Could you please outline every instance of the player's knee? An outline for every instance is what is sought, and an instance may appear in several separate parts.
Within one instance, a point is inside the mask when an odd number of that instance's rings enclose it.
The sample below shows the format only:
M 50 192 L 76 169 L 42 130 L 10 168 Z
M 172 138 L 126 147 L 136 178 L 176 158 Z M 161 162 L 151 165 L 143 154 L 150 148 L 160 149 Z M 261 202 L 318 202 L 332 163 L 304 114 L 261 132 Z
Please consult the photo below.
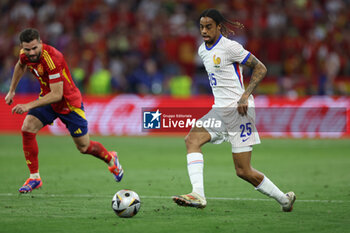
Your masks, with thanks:
M 188 134 L 185 138 L 185 142 L 187 149 L 195 147 L 199 147 L 199 143 L 196 142 L 197 140 L 189 135 Z
M 82 144 L 78 145 L 76 145 L 77 149 L 81 152 L 79 153 L 84 153 L 82 154 L 86 153 L 87 149 L 88 149 L 88 145 Z
M 37 133 L 43 126 L 43 125 L 41 121 L 35 117 L 31 115 L 27 115 L 27 116 L 23 122 L 21 130 L 24 132 Z
M 37 131 L 33 125 L 25 121 L 24 121 L 22 125 L 21 131 L 24 132 L 37 133 Z
M 189 139 L 189 135 L 186 135 L 184 139 L 186 146 L 188 143 Z

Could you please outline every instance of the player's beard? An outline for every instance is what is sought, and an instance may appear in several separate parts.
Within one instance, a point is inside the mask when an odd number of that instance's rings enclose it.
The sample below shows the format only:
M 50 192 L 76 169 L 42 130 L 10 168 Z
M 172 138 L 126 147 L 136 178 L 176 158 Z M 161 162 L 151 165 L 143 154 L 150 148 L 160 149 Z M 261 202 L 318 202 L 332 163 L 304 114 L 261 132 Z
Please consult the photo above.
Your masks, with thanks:
M 39 61 L 41 54 L 41 53 L 40 51 L 37 55 L 33 55 L 29 56 L 28 57 L 31 62 L 35 62 L 35 63 Z

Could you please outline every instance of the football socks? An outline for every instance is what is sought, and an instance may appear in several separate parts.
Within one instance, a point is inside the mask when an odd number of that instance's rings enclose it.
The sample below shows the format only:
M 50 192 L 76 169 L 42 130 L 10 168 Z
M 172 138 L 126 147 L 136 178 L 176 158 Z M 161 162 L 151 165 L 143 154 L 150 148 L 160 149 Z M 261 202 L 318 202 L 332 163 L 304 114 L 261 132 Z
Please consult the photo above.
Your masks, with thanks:
M 33 133 L 22 131 L 22 135 L 23 149 L 27 165 L 29 169 L 31 174 L 38 173 L 38 145 L 36 139 L 36 135 L 37 134 Z
M 263 180 L 255 189 L 264 194 L 275 199 L 277 201 L 283 206 L 289 203 L 289 201 L 285 194 L 274 184 L 273 184 L 265 175 Z
M 38 173 L 32 173 L 34 174 L 31 173 L 29 178 L 32 179 L 40 179 L 40 174 Z
M 204 193 L 203 176 L 203 166 L 204 168 L 203 160 L 203 156 L 201 153 L 197 152 L 195 153 L 191 153 L 187 154 L 187 164 L 188 172 L 193 189 L 192 193 L 193 192 L 197 193 L 203 197 L 205 197 Z
M 90 141 L 90 144 L 88 148 L 84 154 L 90 154 L 104 161 L 108 164 L 109 164 L 110 160 L 111 162 L 112 157 L 105 147 L 100 143 L 95 141 Z

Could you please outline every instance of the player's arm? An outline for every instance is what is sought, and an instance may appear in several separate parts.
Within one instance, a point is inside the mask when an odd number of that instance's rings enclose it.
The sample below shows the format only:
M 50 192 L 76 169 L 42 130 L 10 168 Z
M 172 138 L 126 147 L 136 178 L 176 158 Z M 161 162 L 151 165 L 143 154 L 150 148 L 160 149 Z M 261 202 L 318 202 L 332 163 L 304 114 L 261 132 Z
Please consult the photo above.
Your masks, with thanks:
M 15 95 L 15 91 L 20 80 L 26 71 L 27 67 L 26 65 L 21 63 L 19 59 L 14 68 L 14 72 L 12 78 L 8 94 L 6 95 L 5 100 L 6 104 L 11 105 L 13 101 L 13 99 Z
M 15 106 L 12 110 L 12 113 L 22 114 L 34 108 L 50 104 L 57 102 L 61 100 L 63 96 L 63 81 L 59 81 L 61 82 L 51 83 L 50 86 L 50 92 L 41 98 L 38 99 L 30 102 L 26 104 L 19 104 Z
M 251 68 L 252 69 L 252 73 L 250 82 L 245 91 L 238 102 L 238 110 L 239 114 L 243 115 L 247 115 L 248 105 L 248 98 L 256 88 L 260 82 L 265 76 L 267 72 L 267 70 L 264 64 L 257 59 L 252 53 L 246 62 L 245 65 Z

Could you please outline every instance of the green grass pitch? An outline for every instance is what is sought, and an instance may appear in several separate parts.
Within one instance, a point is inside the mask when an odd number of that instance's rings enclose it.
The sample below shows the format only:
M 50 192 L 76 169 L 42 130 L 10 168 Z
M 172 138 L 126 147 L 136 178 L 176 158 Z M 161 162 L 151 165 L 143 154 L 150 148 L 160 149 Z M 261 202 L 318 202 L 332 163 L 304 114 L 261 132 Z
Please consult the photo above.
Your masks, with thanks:
M 350 232 L 350 141 L 346 139 L 337 140 L 317 139 L 263 139 L 261 145 L 255 146 L 251 164 L 266 175 L 284 192 L 292 190 L 296 193 L 297 199 L 292 213 L 283 213 L 277 203 L 256 191 L 253 187 L 236 176 L 231 156 L 229 144 L 214 145 L 208 144 L 203 147 L 205 165 L 204 169 L 205 189 L 209 204 L 202 210 L 177 206 L 171 199 L 171 195 L 189 193 L 191 189 L 186 166 L 186 153 L 183 139 L 179 137 L 91 137 L 104 144 L 108 149 L 118 151 L 125 173 L 122 182 L 116 183 L 103 162 L 89 155 L 80 154 L 76 149 L 71 138 L 66 137 L 38 135 L 40 173 L 43 180 L 42 188 L 25 195 L 19 195 L 17 190 L 29 175 L 22 151 L 21 137 L 17 135 L 0 135 L 0 233 L 25 232 L 85 232 L 235 232 L 239 233 L 266 232 L 296 232 L 341 233 Z M 116 216 L 111 208 L 111 200 L 114 193 L 121 189 L 131 189 L 139 194 L 142 202 L 140 212 L 133 218 L 123 219 Z

